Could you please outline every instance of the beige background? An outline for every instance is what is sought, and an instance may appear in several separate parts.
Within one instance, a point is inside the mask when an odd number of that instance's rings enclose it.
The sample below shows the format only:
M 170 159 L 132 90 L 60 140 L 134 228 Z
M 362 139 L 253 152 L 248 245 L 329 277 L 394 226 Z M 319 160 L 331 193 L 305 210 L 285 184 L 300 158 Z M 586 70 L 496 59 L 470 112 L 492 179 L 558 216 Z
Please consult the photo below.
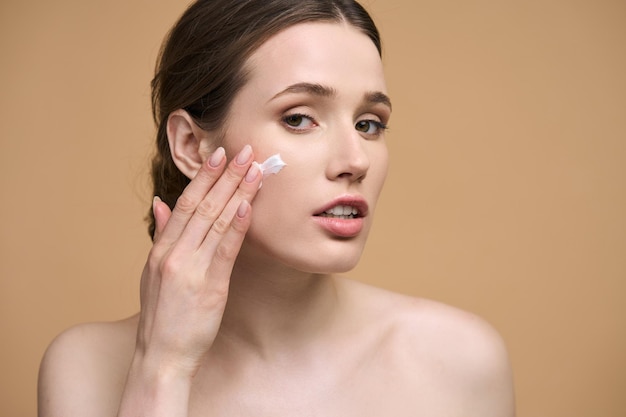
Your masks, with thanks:
M 465 0 L 367 0 L 384 36 L 387 74 L 395 109 L 388 140 L 393 162 L 365 259 L 352 276 L 397 291 L 438 299 L 480 314 L 496 326 L 508 342 L 515 371 L 519 416 L 626 416 L 626 8 L 626 1 L 602 0 L 469 1 Z M 1 0 L 0 5 L 0 349 L 0 413 L 7 416 L 35 415 L 37 366 L 45 347 L 59 331 L 77 322 L 118 319 L 138 310 L 138 278 L 149 244 L 142 219 L 149 204 L 147 165 L 152 133 L 148 85 L 161 38 L 186 5 L 186 1 L 110 0 L 35 0 L 28 2 Z

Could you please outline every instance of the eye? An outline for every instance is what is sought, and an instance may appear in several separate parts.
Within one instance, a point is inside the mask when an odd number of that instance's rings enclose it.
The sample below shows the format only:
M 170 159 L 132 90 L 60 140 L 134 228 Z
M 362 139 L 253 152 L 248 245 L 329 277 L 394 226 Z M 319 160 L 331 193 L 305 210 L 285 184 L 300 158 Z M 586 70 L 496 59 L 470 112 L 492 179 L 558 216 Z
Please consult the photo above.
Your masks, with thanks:
M 298 113 L 287 115 L 282 118 L 282 121 L 289 129 L 299 131 L 304 131 L 312 128 L 316 126 L 315 121 L 309 116 Z
M 387 128 L 385 124 L 381 122 L 373 120 L 360 120 L 355 125 L 355 129 L 360 132 L 364 133 L 368 135 L 373 135 L 377 136 L 383 133 Z

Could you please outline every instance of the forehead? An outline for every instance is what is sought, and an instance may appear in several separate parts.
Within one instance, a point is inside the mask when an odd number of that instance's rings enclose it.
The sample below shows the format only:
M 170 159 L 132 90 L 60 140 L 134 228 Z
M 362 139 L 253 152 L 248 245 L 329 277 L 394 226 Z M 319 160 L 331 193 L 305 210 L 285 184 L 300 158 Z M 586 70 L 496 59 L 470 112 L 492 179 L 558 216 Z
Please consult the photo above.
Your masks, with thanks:
M 316 22 L 295 25 L 280 32 L 269 39 L 252 54 L 247 63 L 248 82 L 270 94 L 288 85 L 304 82 L 315 83 L 332 87 L 340 93 L 345 90 L 356 89 L 360 91 L 377 91 L 386 92 L 386 88 L 382 63 L 376 47 L 370 38 L 351 25 L 343 22 L 337 23 Z

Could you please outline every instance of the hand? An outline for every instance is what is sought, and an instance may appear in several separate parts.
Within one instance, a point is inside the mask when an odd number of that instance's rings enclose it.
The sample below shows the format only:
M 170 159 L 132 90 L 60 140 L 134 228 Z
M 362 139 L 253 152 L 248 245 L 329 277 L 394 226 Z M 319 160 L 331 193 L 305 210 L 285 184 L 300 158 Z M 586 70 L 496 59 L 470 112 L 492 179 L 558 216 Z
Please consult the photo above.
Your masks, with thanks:
M 254 198 L 262 178 L 261 171 L 254 165 L 251 147 L 247 146 L 227 166 L 223 148 L 219 148 L 207 160 L 179 198 L 172 213 L 165 203 L 156 198 L 153 207 L 156 225 L 155 240 L 142 275 L 141 284 L 141 311 L 138 332 L 136 355 L 162 371 L 166 369 L 187 377 L 193 377 L 206 353 L 210 349 L 219 329 L 227 299 L 231 271 L 250 223 L 251 208 L 249 202 Z

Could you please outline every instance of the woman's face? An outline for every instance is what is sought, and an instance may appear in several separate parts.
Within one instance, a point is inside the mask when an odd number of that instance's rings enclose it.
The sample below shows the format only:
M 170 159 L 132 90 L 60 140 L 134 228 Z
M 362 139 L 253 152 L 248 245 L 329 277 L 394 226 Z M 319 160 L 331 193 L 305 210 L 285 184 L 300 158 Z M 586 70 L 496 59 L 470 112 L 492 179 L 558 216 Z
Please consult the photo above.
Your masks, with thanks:
M 250 71 L 248 81 L 234 99 L 225 130 L 224 146 L 231 157 L 246 144 L 252 145 L 258 163 L 278 152 L 287 165 L 279 174 L 266 177 L 260 190 L 252 205 L 252 223 L 239 260 L 273 260 L 301 271 L 321 273 L 342 272 L 353 268 L 361 255 L 372 221 L 375 206 L 387 172 L 388 155 L 384 137 L 384 126 L 390 117 L 391 105 L 387 96 L 382 64 L 376 48 L 369 38 L 346 23 L 307 23 L 291 27 L 271 38 L 252 55 L 247 64 Z

